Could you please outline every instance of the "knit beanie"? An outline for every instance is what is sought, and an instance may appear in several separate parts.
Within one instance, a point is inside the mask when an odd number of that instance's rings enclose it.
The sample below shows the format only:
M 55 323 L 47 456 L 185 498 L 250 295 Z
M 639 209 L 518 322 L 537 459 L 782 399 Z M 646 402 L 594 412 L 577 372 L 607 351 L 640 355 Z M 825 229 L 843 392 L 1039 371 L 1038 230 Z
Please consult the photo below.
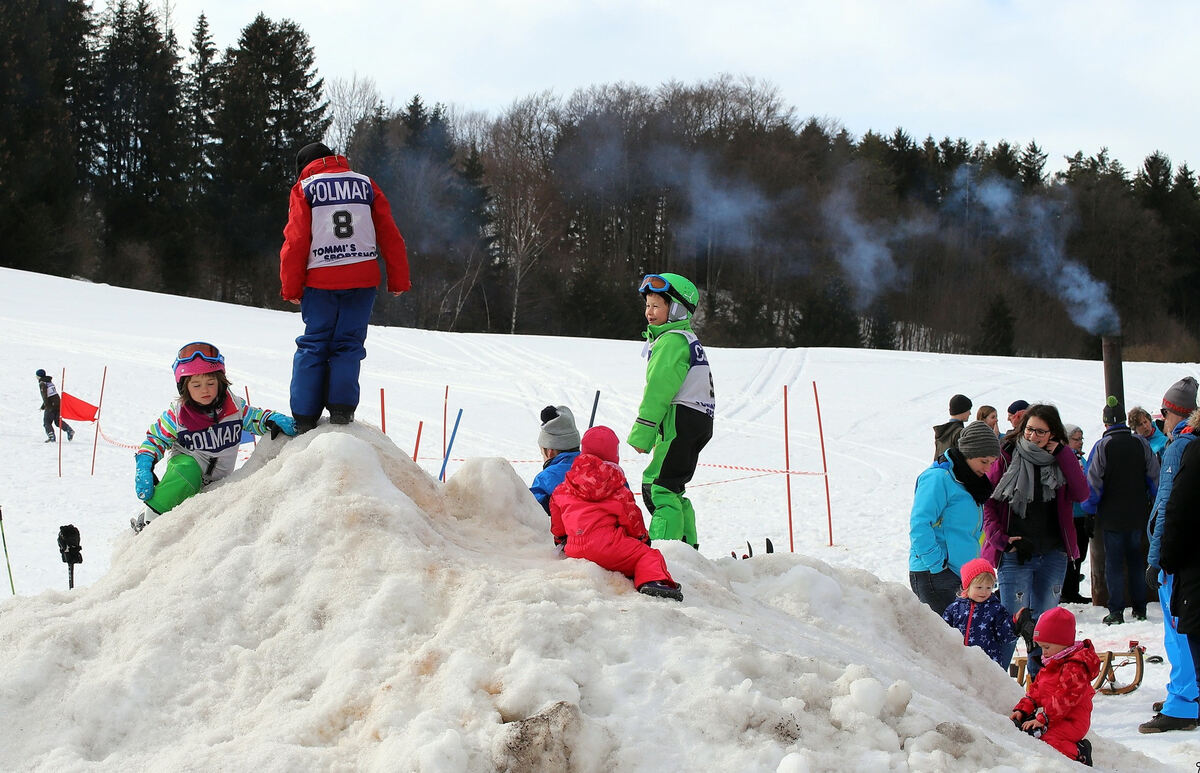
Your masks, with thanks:
M 594 426 L 586 431 L 583 435 L 581 449 L 583 453 L 592 454 L 608 462 L 619 463 L 619 441 L 614 431 L 606 426 Z
M 40 379 L 45 377 L 48 375 L 44 369 L 37 369 L 34 375 Z
M 1125 423 L 1126 415 L 1123 407 L 1116 397 L 1110 395 L 1107 399 L 1106 404 L 1102 413 L 1102 420 L 1105 425 L 1113 425 Z
M 1196 379 L 1190 376 L 1186 376 L 1175 383 L 1167 390 L 1162 401 L 1162 407 L 1170 410 L 1180 416 L 1187 417 L 1197 408 L 1197 390 L 1198 384 Z
M 1069 646 L 1075 643 L 1076 625 L 1076 618 L 1068 609 L 1061 607 L 1056 607 L 1042 613 L 1036 622 L 1033 637 L 1035 642 L 1055 644 L 1065 646 Z
M 542 424 L 538 439 L 539 447 L 554 450 L 566 451 L 578 449 L 580 445 L 580 436 L 570 409 L 565 406 L 547 406 L 541 410 L 540 416 Z
M 973 405 L 971 400 L 963 394 L 956 394 L 949 400 L 949 415 L 953 416 L 970 411 Z
M 964 590 L 968 589 L 971 583 L 978 575 L 986 573 L 996 577 L 996 571 L 990 562 L 983 558 L 976 558 L 964 564 L 961 569 L 961 585 Z
M 1009 405 L 1007 410 L 1008 414 L 1012 414 L 1026 410 L 1031 406 L 1026 400 L 1020 399 L 1013 402 Z
M 995 457 L 1000 455 L 1000 446 L 999 441 L 995 433 L 985 421 L 973 421 L 965 427 L 958 437 L 957 443 L 959 451 L 968 459 L 974 458 Z
M 332 150 L 322 143 L 318 142 L 314 142 L 305 146 L 298 152 L 296 160 L 297 169 L 296 170 L 297 175 L 301 174 L 304 168 L 314 161 L 325 157 L 334 155 Z

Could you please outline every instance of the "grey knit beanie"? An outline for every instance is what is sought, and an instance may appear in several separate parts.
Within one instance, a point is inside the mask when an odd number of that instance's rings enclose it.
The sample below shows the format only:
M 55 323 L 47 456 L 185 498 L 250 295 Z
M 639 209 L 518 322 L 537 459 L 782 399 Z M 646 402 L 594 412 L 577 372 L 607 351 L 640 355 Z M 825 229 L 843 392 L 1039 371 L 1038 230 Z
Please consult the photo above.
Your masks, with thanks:
M 1179 380 L 1167 390 L 1162 401 L 1162 407 L 1167 409 L 1180 416 L 1187 417 L 1197 408 L 1197 380 L 1189 375 Z
M 575 423 L 571 410 L 565 406 L 547 406 L 541 410 L 540 416 L 542 423 L 538 439 L 539 447 L 548 449 L 564 451 L 578 449 L 580 445 L 580 435 Z
M 960 451 L 966 459 L 1000 456 L 1000 442 L 995 433 L 985 421 L 973 421 L 964 428 L 958 438 L 957 444 Z

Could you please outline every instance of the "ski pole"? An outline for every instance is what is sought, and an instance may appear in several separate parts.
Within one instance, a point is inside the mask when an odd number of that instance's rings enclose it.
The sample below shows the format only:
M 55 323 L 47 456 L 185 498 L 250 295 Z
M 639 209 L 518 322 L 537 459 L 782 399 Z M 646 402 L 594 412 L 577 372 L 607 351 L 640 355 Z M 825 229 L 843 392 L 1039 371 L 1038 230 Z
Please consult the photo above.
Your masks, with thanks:
M 58 536 L 58 543 L 63 562 L 68 564 L 69 590 L 74 588 L 74 565 L 82 562 L 80 539 L 80 531 L 72 524 L 61 526 Z
M 594 426 L 594 422 L 597 410 L 599 398 L 600 398 L 600 390 L 597 390 L 595 394 L 594 400 L 588 425 L 589 429 Z
M 0 508 L 0 540 L 3 544 L 8 575 L 10 582 L 10 590 L 15 597 L 15 588 L 12 576 L 11 566 L 7 549 L 6 539 L 4 535 L 2 513 L 2 508 Z
M 445 482 L 445 474 L 448 461 L 452 447 L 457 431 L 462 414 L 461 407 L 458 411 L 453 429 L 450 436 L 439 477 L 441 481 Z

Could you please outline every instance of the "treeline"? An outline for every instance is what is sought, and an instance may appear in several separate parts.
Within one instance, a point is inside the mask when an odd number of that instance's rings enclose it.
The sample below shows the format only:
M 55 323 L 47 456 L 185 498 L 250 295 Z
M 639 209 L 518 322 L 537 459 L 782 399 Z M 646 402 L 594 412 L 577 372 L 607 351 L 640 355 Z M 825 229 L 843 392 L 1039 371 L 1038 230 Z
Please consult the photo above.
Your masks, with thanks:
M 2 265 L 240 303 L 278 307 L 278 253 L 297 148 L 321 136 L 385 189 L 410 250 L 414 290 L 398 299 L 380 296 L 375 322 L 448 330 L 634 338 L 643 323 L 634 284 L 643 272 L 671 270 L 692 277 L 703 290 L 699 324 L 711 345 L 871 347 L 1000 354 L 1098 357 L 1098 334 L 1120 331 L 1127 343 L 1126 358 L 1200 360 L 1195 328 L 1200 319 L 1200 192 L 1196 173 L 1156 152 L 1129 171 L 1103 151 L 1066 158 L 1066 170 L 1050 176 L 1038 144 L 910 137 L 903 129 L 854 137 L 833 120 L 801 119 L 768 83 L 722 76 L 701 84 L 603 85 L 562 97 L 544 93 L 518 99 L 498 117 L 453 113 L 418 96 L 398 110 L 384 104 L 370 79 L 323 82 L 306 33 L 293 23 L 257 16 L 228 50 L 216 51 L 203 15 L 183 45 L 144 0 L 112 3 L 97 17 L 82 0 L 29 0 L 0 17 L 0 248 Z

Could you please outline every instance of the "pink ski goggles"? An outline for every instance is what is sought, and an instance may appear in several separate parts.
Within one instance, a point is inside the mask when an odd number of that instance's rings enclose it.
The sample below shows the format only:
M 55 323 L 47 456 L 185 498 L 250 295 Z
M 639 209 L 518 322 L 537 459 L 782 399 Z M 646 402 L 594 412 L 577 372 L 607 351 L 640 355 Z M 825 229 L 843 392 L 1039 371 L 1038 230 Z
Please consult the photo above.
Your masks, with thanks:
M 217 348 L 209 343 L 197 341 L 187 344 L 180 349 L 173 364 L 173 370 L 176 381 L 187 376 L 195 375 L 224 370 L 224 359 Z

